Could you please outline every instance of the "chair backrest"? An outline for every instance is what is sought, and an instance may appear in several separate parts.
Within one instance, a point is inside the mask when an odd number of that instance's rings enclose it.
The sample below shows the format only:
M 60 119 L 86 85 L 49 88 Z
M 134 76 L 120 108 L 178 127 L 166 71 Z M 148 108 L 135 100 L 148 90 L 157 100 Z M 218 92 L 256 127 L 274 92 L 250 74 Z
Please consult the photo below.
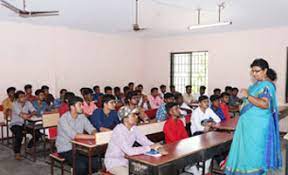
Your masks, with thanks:
M 45 128 L 56 127 L 58 123 L 59 117 L 60 119 L 59 113 L 53 113 L 49 114 L 45 114 L 42 116 L 43 126 Z

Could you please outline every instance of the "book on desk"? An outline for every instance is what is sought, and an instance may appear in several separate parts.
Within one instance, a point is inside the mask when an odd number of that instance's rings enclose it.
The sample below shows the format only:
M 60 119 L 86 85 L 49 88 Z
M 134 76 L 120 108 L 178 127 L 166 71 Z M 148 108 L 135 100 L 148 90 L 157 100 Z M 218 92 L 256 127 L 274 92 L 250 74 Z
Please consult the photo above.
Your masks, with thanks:
M 162 156 L 160 152 L 157 150 L 151 149 L 151 150 L 143 154 L 146 155 L 154 157 L 161 157 Z

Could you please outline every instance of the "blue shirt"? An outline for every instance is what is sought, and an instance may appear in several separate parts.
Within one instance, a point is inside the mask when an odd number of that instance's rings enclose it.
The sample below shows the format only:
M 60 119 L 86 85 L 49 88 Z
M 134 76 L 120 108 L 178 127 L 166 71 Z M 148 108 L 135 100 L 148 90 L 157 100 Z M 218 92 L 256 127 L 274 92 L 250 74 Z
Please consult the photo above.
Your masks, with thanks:
M 160 105 L 156 113 L 156 118 L 158 122 L 161 121 L 165 121 L 167 119 L 167 115 L 166 108 L 165 109 L 166 104 L 164 103 Z
M 34 100 L 32 104 L 33 104 L 33 105 L 36 110 L 36 115 L 39 117 L 43 115 L 43 113 L 49 111 L 49 107 L 47 103 L 44 101 L 42 101 L 42 105 L 40 107 L 38 101 L 39 100 Z
M 103 93 L 97 93 L 93 94 L 93 101 L 98 102 L 99 98 L 99 97 L 103 96 Z
M 106 115 L 103 110 L 104 109 L 96 109 L 93 113 L 91 117 L 90 116 L 90 121 L 91 123 L 97 130 L 99 132 L 101 127 L 112 129 L 118 124 L 120 123 L 117 112 L 114 110 L 110 111 L 109 115 L 107 117 Z
M 211 108 L 214 112 L 221 120 L 222 121 L 226 120 L 225 119 L 225 116 L 221 108 L 220 107 L 217 109 L 215 109 L 212 105 Z
M 58 99 L 55 99 L 53 104 L 55 108 L 59 108 L 62 102 L 60 98 L 56 98 Z

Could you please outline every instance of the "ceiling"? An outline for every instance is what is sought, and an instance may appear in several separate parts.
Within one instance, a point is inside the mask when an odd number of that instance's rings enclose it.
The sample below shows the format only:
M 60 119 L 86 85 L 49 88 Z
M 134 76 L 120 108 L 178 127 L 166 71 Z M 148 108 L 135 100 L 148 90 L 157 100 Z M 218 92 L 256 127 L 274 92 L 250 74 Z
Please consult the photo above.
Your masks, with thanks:
M 208 32 L 218 32 L 251 29 L 269 27 L 283 26 L 288 25 L 288 0 L 207 0 L 139 0 L 140 10 L 140 26 L 149 29 L 136 34 L 132 30 L 132 24 L 134 23 L 135 9 L 135 0 L 26 0 L 26 7 L 30 10 L 60 10 L 60 16 L 25 18 L 19 17 L 14 13 L 0 5 L 0 21 L 11 21 L 16 22 L 37 24 L 38 25 L 59 26 L 95 32 L 105 33 L 130 34 L 144 36 L 161 36 L 187 34 L 196 34 Z M 217 5 L 224 1 L 226 7 L 222 14 L 222 21 L 232 20 L 233 25 L 229 26 L 206 29 L 200 29 L 193 31 L 188 31 L 186 27 L 197 23 L 197 15 L 196 10 L 201 7 L 201 23 L 206 24 L 217 22 Z M 18 7 L 22 7 L 22 0 L 6 0 Z

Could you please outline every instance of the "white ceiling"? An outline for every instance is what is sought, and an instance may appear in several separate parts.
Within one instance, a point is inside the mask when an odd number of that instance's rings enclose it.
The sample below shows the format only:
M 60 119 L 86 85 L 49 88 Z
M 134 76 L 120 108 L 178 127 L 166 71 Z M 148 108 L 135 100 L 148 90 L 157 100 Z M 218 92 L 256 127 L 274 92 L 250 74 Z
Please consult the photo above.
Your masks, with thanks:
M 189 34 L 208 32 L 218 32 L 270 27 L 283 26 L 288 25 L 288 0 L 139 0 L 140 8 L 140 26 L 149 28 L 139 35 L 149 36 Z M 60 10 L 60 16 L 45 17 L 25 18 L 19 17 L 9 10 L 0 5 L 0 21 L 9 21 L 29 23 L 40 25 L 57 26 L 62 26 L 77 29 L 105 33 L 113 33 L 128 34 L 133 33 L 131 29 L 134 21 L 135 9 L 135 0 L 26 0 L 27 9 L 38 10 Z M 186 26 L 197 23 L 196 8 L 202 8 L 202 16 L 201 21 L 203 24 L 214 23 L 217 21 L 217 4 L 226 1 L 226 7 L 223 12 L 222 16 L 222 20 L 231 20 L 233 25 L 229 26 L 198 30 L 194 31 L 188 31 Z M 6 0 L 20 7 L 23 0 Z

